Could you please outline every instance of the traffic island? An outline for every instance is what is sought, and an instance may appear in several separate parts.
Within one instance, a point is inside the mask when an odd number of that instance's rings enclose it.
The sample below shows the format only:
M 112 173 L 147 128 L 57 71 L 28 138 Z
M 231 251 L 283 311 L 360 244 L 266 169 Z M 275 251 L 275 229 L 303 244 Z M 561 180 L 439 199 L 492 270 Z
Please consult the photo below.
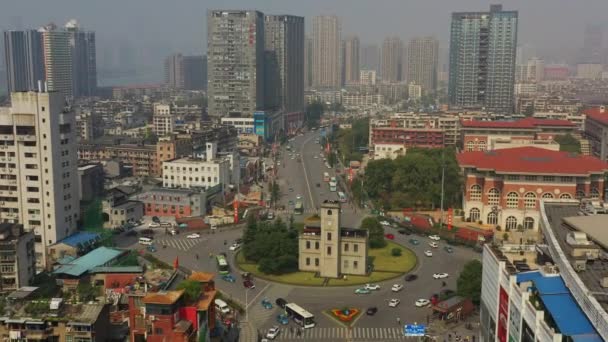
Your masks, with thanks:
M 357 320 L 361 313 L 361 310 L 357 308 L 343 308 L 341 309 L 335 309 L 325 310 L 324 313 L 340 324 L 346 326 L 344 327 L 349 327 L 353 325 Z

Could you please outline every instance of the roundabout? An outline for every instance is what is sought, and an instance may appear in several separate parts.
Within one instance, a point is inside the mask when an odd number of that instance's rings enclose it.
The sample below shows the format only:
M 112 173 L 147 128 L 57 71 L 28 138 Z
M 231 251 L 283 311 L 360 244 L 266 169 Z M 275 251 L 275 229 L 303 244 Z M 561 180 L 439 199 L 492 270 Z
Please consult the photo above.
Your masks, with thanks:
M 325 278 L 317 276 L 314 272 L 298 271 L 279 275 L 267 274 L 260 271 L 257 264 L 249 262 L 244 258 L 244 254 L 240 250 L 235 257 L 235 264 L 241 271 L 251 273 L 254 277 L 276 283 L 300 286 L 329 287 L 350 286 L 381 282 L 397 278 L 411 271 L 416 267 L 418 260 L 415 253 L 410 249 L 404 246 L 388 240 L 386 247 L 375 249 L 369 249 L 369 259 L 373 270 L 370 274 L 365 276 L 359 275 L 348 275 L 342 278 Z M 397 256 L 393 256 L 392 251 L 396 248 L 400 249 L 401 253 Z

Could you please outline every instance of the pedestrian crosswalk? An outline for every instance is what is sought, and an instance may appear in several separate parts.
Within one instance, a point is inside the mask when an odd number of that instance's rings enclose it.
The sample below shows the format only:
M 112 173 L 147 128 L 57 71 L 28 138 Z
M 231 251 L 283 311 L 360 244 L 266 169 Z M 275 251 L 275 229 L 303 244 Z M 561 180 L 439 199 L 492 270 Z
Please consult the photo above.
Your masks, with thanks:
M 154 239 L 157 247 L 161 247 L 164 245 L 180 250 L 184 251 L 188 251 L 192 248 L 204 241 L 206 241 L 206 238 L 202 238 L 192 239 L 184 238 L 164 237 Z
M 288 341 L 293 340 L 315 340 L 338 341 L 344 340 L 353 341 L 375 341 L 398 340 L 407 340 L 403 334 L 403 330 L 399 328 L 374 328 L 356 327 L 351 329 L 334 327 L 328 328 L 318 328 L 306 329 L 298 335 L 298 329 L 281 328 L 281 332 L 276 340 Z

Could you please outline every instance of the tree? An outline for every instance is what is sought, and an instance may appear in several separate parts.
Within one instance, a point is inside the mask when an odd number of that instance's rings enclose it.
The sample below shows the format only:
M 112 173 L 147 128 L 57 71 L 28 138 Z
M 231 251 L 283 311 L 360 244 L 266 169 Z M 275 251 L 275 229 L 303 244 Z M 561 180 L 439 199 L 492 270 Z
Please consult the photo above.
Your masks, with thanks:
M 199 299 L 201 292 L 201 285 L 198 281 L 192 280 L 183 280 L 177 287 L 178 290 L 184 290 L 184 297 L 186 301 L 190 303 L 194 302 Z
M 563 135 L 559 135 L 554 138 L 557 143 L 559 143 L 560 147 L 560 151 L 575 153 L 579 153 L 581 152 L 581 148 L 580 141 L 578 140 L 570 134 L 567 134 Z
M 398 257 L 402 255 L 402 252 L 401 248 L 393 248 L 391 251 L 392 256 L 394 257 Z
M 280 189 L 278 183 L 275 181 L 274 180 L 271 184 L 271 189 L 270 187 L 271 195 L 271 201 L 273 205 L 276 205 L 280 197 Z
M 77 292 L 79 300 L 79 301 L 84 302 L 90 301 L 95 299 L 99 294 L 99 289 L 93 286 L 89 283 L 80 283 L 77 287 Z
M 381 248 L 386 246 L 387 244 L 384 237 L 384 227 L 380 223 L 376 217 L 366 217 L 361 224 L 360 229 L 364 229 L 368 231 L 369 241 L 370 248 Z
M 457 293 L 461 296 L 471 299 L 475 304 L 479 304 L 480 300 L 482 277 L 482 263 L 478 260 L 472 260 L 467 262 L 464 267 L 457 280 Z
M 324 105 L 320 102 L 313 102 L 306 107 L 305 114 L 305 123 L 309 129 L 315 127 L 319 125 L 320 119 L 324 112 Z

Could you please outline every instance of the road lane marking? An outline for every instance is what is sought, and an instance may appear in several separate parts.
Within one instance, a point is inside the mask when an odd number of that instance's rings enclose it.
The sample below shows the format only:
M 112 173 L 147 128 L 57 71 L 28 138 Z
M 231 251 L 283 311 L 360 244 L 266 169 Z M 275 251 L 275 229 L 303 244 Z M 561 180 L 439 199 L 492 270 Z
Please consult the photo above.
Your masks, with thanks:
M 268 284 L 260 291 L 259 292 L 251 301 L 250 299 L 250 303 L 248 303 L 246 303 L 246 308 L 250 307 L 249 306 L 249 304 L 252 303 L 254 303 L 257 299 L 271 284 L 270 283 L 266 283 Z
M 308 178 L 306 166 L 306 158 L 302 158 L 302 164 L 304 172 L 305 178 L 306 183 L 308 188 L 308 193 L 311 205 L 311 207 L 316 207 L 313 199 L 312 192 Z M 304 147 L 314 136 L 313 134 L 312 136 L 303 142 L 300 149 L 300 154 L 302 155 L 304 151 Z

